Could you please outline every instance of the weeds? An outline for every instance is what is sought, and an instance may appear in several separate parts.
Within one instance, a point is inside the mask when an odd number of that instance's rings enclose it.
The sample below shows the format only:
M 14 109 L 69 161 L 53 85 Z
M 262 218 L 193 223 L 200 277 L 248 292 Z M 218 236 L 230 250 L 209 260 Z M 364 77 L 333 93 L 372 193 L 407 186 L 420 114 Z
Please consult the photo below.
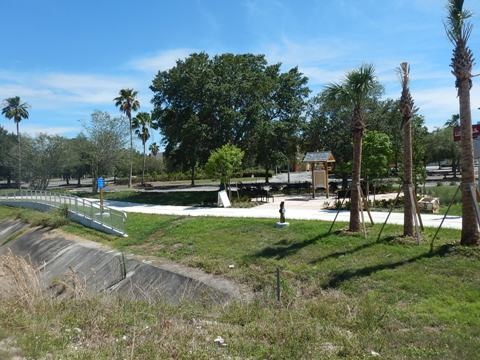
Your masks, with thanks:
M 376 242 L 377 227 L 370 228 L 368 238 L 338 231 L 327 235 L 329 224 L 319 222 L 293 221 L 288 229 L 278 232 L 269 220 L 219 219 L 152 216 L 132 214 L 126 223 L 133 235 L 125 240 L 96 233 L 96 239 L 125 250 L 165 257 L 184 264 L 190 264 L 233 279 L 258 292 L 251 302 L 233 302 L 225 306 L 184 303 L 174 306 L 159 302 L 130 301 L 101 295 L 92 296 L 74 290 L 68 277 L 55 280 L 54 287 L 38 296 L 25 296 L 32 301 L 28 306 L 21 306 L 21 293 L 8 298 L 0 290 L 0 337 L 14 337 L 26 358 L 48 358 L 101 359 L 121 358 L 136 359 L 192 358 L 199 359 L 235 358 L 270 359 L 367 359 L 379 356 L 386 359 L 472 359 L 478 357 L 480 313 L 480 276 L 479 249 L 450 245 L 459 235 L 458 231 L 444 229 L 433 252 L 429 252 L 428 244 L 413 245 L 396 240 L 401 228 L 387 225 L 384 240 Z M 275 300 L 275 270 L 281 268 L 281 303 Z M 224 338 L 227 345 L 222 348 L 213 342 L 218 335 Z M 93 231 L 82 229 L 82 234 L 92 237 Z M 425 239 L 432 235 L 433 230 L 425 229 Z M 63 228 L 79 231 L 75 224 Z
M 52 211 L 44 213 L 45 212 L 29 211 L 20 211 L 22 210 L 16 212 L 16 217 L 35 226 L 38 226 L 52 228 L 58 228 L 68 224 L 70 222 L 68 218 L 68 207 L 63 207 L 61 208 L 52 210 Z

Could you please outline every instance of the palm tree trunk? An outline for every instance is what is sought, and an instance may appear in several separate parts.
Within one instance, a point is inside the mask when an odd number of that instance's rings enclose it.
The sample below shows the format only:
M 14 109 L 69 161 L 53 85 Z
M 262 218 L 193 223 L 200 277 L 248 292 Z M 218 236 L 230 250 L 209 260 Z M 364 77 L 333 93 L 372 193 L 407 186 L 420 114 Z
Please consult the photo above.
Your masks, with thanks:
M 132 182 L 133 162 L 133 142 L 132 125 L 132 121 L 131 116 L 132 115 L 128 114 L 129 122 L 130 128 L 129 126 L 130 132 L 130 143 L 129 160 L 130 166 L 129 173 L 129 177 L 128 188 L 131 188 L 132 186 Z
M 360 196 L 359 192 L 360 184 L 361 164 L 362 150 L 362 141 L 363 131 L 359 131 L 359 130 L 355 128 L 353 136 L 353 166 L 351 192 L 351 199 L 350 216 L 349 231 L 355 232 L 359 232 L 361 230 L 360 217 Z
M 475 184 L 474 171 L 473 145 L 472 136 L 470 97 L 470 86 L 469 79 L 464 79 L 459 82 L 458 92 L 460 112 L 461 133 L 462 137 L 461 146 L 461 170 L 462 210 L 462 222 L 461 245 L 479 245 L 480 235 L 478 231 L 475 207 L 476 198 L 471 193 L 471 184 Z
M 414 221 L 413 217 L 414 215 L 412 210 L 414 205 L 411 200 L 410 194 L 410 190 L 412 186 L 413 181 L 412 168 L 412 156 L 411 121 L 406 121 L 404 125 L 404 151 L 403 155 L 404 173 L 403 187 L 404 197 L 404 236 L 414 236 Z
M 17 148 L 18 154 L 18 182 L 17 184 L 19 189 L 21 189 L 21 142 L 19 130 L 19 123 L 17 120 L 16 125 L 17 136 L 17 140 L 18 150 Z
M 145 173 L 146 156 L 145 142 L 143 142 L 143 161 L 142 178 L 142 186 L 145 186 L 145 179 L 144 181 Z

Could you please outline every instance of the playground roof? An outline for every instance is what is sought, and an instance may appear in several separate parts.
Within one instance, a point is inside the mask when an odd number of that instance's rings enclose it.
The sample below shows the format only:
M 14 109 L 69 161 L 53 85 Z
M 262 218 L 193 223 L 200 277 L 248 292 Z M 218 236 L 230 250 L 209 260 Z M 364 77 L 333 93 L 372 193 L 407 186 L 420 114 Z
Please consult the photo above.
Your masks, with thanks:
M 322 152 L 307 152 L 304 157 L 303 162 L 311 163 L 324 162 L 335 162 L 335 160 L 331 152 L 329 151 L 326 151 Z

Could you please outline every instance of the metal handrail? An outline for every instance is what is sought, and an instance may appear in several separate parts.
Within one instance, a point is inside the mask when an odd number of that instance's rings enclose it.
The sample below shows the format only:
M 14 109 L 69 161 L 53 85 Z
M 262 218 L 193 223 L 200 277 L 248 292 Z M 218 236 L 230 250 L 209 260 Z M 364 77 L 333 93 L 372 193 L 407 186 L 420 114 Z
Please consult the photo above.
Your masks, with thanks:
M 125 224 L 127 216 L 125 212 L 115 210 L 107 206 L 101 207 L 99 203 L 72 195 L 64 195 L 43 190 L 27 190 L 24 189 L 0 194 L 0 202 L 31 202 L 46 205 L 55 208 L 60 208 L 63 206 L 67 206 L 69 212 L 95 223 L 111 229 L 121 234 L 126 235 L 125 230 Z

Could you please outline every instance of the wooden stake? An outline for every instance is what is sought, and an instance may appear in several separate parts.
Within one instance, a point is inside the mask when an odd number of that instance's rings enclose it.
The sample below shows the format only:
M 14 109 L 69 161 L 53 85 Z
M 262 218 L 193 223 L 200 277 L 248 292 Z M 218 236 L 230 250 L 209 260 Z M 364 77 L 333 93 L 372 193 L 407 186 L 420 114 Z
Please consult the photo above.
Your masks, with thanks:
M 408 188 L 412 211 L 414 219 L 416 236 L 418 246 L 420 243 L 420 236 L 418 220 L 416 213 L 415 202 L 414 203 L 415 200 L 413 196 L 413 190 L 411 185 L 410 184 Z
M 330 234 L 333 227 L 340 212 L 344 202 L 347 195 L 349 192 L 351 197 L 351 189 L 348 189 L 347 192 L 343 198 L 338 209 L 334 219 L 328 232 L 328 234 Z
M 419 207 L 417 199 L 416 192 L 414 192 L 414 198 L 415 202 L 416 214 L 417 214 L 420 225 L 421 230 L 424 231 L 424 227 L 423 222 L 421 217 L 421 213 Z
M 363 200 L 364 205 L 371 222 L 371 225 L 374 225 L 374 223 L 372 215 L 371 215 L 368 203 L 368 199 L 365 200 L 364 194 L 363 191 L 360 185 L 361 195 L 361 196 Z
M 474 189 L 474 187 L 476 187 L 474 183 L 470 183 L 472 184 L 469 184 L 470 192 L 472 199 L 474 203 L 474 207 L 476 215 L 477 221 L 477 227 L 479 227 L 480 225 L 480 212 L 477 201 L 476 200 L 476 193 Z
M 359 194 L 360 212 L 363 229 L 365 239 L 366 238 L 367 238 L 365 221 L 364 217 L 363 208 L 363 200 L 361 188 L 360 184 L 357 184 L 357 190 Z
M 434 236 L 431 241 L 430 246 L 430 251 L 433 251 L 433 245 L 436 238 L 441 228 L 454 201 L 460 189 L 460 185 L 459 185 L 456 190 L 443 217 L 441 222 L 434 235 Z
M 378 242 L 380 238 L 386 224 L 387 223 L 390 216 L 398 201 L 399 197 L 399 196 L 401 192 L 402 187 L 400 185 L 400 187 L 394 202 L 390 209 L 386 219 L 382 226 L 378 236 L 377 239 Z

